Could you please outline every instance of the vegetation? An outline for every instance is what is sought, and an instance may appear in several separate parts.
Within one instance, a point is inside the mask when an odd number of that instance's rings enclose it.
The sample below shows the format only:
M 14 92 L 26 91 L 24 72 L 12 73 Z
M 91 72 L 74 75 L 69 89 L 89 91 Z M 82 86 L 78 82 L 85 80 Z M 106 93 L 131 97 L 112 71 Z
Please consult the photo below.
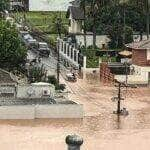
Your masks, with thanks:
M 27 12 L 25 16 L 27 22 L 35 28 L 43 32 L 51 34 L 57 34 L 56 23 L 57 18 L 61 16 L 63 26 L 62 27 L 61 32 L 65 34 L 67 32 L 68 24 L 68 19 L 66 19 L 66 12 L 61 12 L 61 15 L 60 12 Z M 22 18 L 23 18 L 24 14 L 22 13 L 17 13 L 15 14 L 18 19 L 19 21 L 21 17 Z
M 124 42 L 127 43 L 133 41 L 132 37 L 133 31 L 138 32 L 145 32 L 146 30 L 146 19 L 145 15 L 147 15 L 149 10 L 147 8 L 147 1 L 149 0 L 139 0 L 141 1 L 135 0 L 100 0 L 102 1 L 96 0 L 80 0 L 81 2 L 81 7 L 84 8 L 85 6 L 85 19 L 86 17 L 85 24 L 85 30 L 88 31 L 92 31 L 94 36 L 93 45 L 95 45 L 95 42 L 96 34 L 108 34 L 111 40 L 110 45 L 111 48 L 115 48 L 117 47 L 119 48 L 123 46 Z M 125 29 L 124 27 L 124 20 L 126 25 Z M 124 19 L 124 11 L 125 13 L 125 20 Z M 125 34 L 125 38 L 123 37 Z M 127 31 L 128 33 L 125 32 Z M 117 33 L 117 38 L 116 36 Z
M 9 25 L 11 24 L 3 20 L 1 20 L 0 23 L 0 67 L 3 68 L 11 70 L 13 70 L 13 68 L 19 68 L 23 66 L 24 65 L 27 52 L 27 51 L 21 42 L 20 37 L 19 39 L 18 33 L 15 27 L 16 26 Z
M 10 0 L 0 0 L 0 12 L 3 12 L 5 10 L 9 10 L 9 6 L 10 2 L 9 4 Z
M 46 79 L 46 71 L 44 67 L 43 68 L 43 64 L 41 67 L 34 66 L 30 66 L 29 70 L 29 74 L 28 76 L 29 82 L 32 82 L 30 83 L 35 82 L 39 82 L 47 80 Z
M 65 85 L 63 84 L 58 84 L 58 82 L 55 76 L 51 75 L 53 76 L 48 76 L 48 83 L 50 83 L 54 85 L 56 90 L 62 90 L 62 92 L 65 88 Z

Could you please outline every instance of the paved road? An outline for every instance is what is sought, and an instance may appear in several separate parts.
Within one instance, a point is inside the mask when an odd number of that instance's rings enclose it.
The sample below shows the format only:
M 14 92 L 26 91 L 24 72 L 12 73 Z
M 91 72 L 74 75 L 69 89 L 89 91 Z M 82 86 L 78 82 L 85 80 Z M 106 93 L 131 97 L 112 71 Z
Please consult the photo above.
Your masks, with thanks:
M 48 74 L 51 75 L 56 75 L 57 67 L 57 59 L 54 57 L 50 55 L 47 59 L 47 57 L 42 57 L 41 60 L 43 61 L 41 61 L 44 66 L 46 69 L 47 71 L 48 69 Z M 63 63 L 62 65 L 60 61 L 60 69 L 61 75 L 65 76 L 64 75 L 65 73 L 69 71 L 69 69 L 68 71 L 66 67 L 64 67 Z M 38 58 L 38 54 L 35 53 L 30 50 L 29 49 L 28 54 L 29 58 Z

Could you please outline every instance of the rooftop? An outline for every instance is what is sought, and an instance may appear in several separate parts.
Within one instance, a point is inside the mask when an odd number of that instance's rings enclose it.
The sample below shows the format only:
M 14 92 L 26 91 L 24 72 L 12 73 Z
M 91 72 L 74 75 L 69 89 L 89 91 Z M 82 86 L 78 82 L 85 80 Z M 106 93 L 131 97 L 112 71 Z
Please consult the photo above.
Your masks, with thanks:
M 150 39 L 148 40 L 143 40 L 138 42 L 134 42 L 132 43 L 126 44 L 126 48 L 127 47 L 135 49 L 150 49 Z
M 70 13 L 72 17 L 72 18 L 76 20 L 84 20 L 84 13 L 79 7 L 69 6 L 67 13 L 67 16 L 65 17 L 69 18 Z

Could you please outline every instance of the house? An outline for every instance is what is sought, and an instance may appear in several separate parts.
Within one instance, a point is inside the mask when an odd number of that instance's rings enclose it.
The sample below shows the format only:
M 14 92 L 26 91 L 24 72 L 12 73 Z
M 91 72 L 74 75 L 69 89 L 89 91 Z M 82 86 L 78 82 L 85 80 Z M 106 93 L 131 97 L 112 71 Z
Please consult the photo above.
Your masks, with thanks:
M 135 75 L 139 75 L 143 81 L 143 85 L 144 83 L 146 84 L 150 84 L 150 38 L 149 40 L 145 40 L 138 42 L 131 43 L 126 45 L 126 47 L 130 50 L 132 50 L 132 68 L 134 69 L 133 74 Z
M 70 4 L 73 6 L 79 7 L 80 6 L 80 2 L 82 1 L 78 0 L 73 0 L 75 1 L 71 1 Z
M 150 40 L 141 40 L 143 41 L 135 42 L 131 43 L 126 45 L 126 48 L 131 51 L 132 51 L 132 65 L 130 67 L 130 75 L 127 76 L 127 82 L 128 84 L 145 85 L 150 85 Z M 119 81 L 124 82 L 126 77 L 124 76 L 118 75 L 114 77 Z
M 77 34 L 79 33 L 83 33 L 82 29 L 82 25 L 84 20 L 84 14 L 83 9 L 82 11 L 79 7 L 73 6 L 69 6 L 66 17 L 69 18 L 69 33 Z
M 22 11 L 30 9 L 29 8 L 29 0 L 10 0 L 10 9 L 11 11 L 15 10 Z
M 80 2 L 79 0 L 75 0 L 69 3 L 73 6 L 69 6 L 67 12 L 66 17 L 69 18 L 69 26 L 68 31 L 70 36 L 71 35 L 75 36 L 75 37 L 77 44 L 81 46 L 81 45 L 85 45 L 84 41 L 85 43 L 84 37 L 86 37 L 86 45 L 87 47 L 92 45 L 93 43 L 93 33 L 91 32 L 86 32 L 86 35 L 84 35 L 83 27 L 84 23 L 84 13 L 83 9 L 80 8 Z M 108 39 L 107 35 L 97 35 L 96 38 L 96 45 L 100 48 L 102 48 L 104 44 L 105 45 L 107 46 L 109 41 L 109 37 Z

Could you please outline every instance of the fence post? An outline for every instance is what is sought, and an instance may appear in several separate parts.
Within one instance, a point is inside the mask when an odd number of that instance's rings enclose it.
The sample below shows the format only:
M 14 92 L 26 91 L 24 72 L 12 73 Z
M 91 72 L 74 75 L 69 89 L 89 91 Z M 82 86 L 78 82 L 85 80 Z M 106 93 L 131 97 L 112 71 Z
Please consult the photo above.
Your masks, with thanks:
M 68 150 L 80 150 L 80 148 L 83 143 L 83 139 L 77 135 L 68 135 L 66 138 L 66 142 L 68 146 Z

